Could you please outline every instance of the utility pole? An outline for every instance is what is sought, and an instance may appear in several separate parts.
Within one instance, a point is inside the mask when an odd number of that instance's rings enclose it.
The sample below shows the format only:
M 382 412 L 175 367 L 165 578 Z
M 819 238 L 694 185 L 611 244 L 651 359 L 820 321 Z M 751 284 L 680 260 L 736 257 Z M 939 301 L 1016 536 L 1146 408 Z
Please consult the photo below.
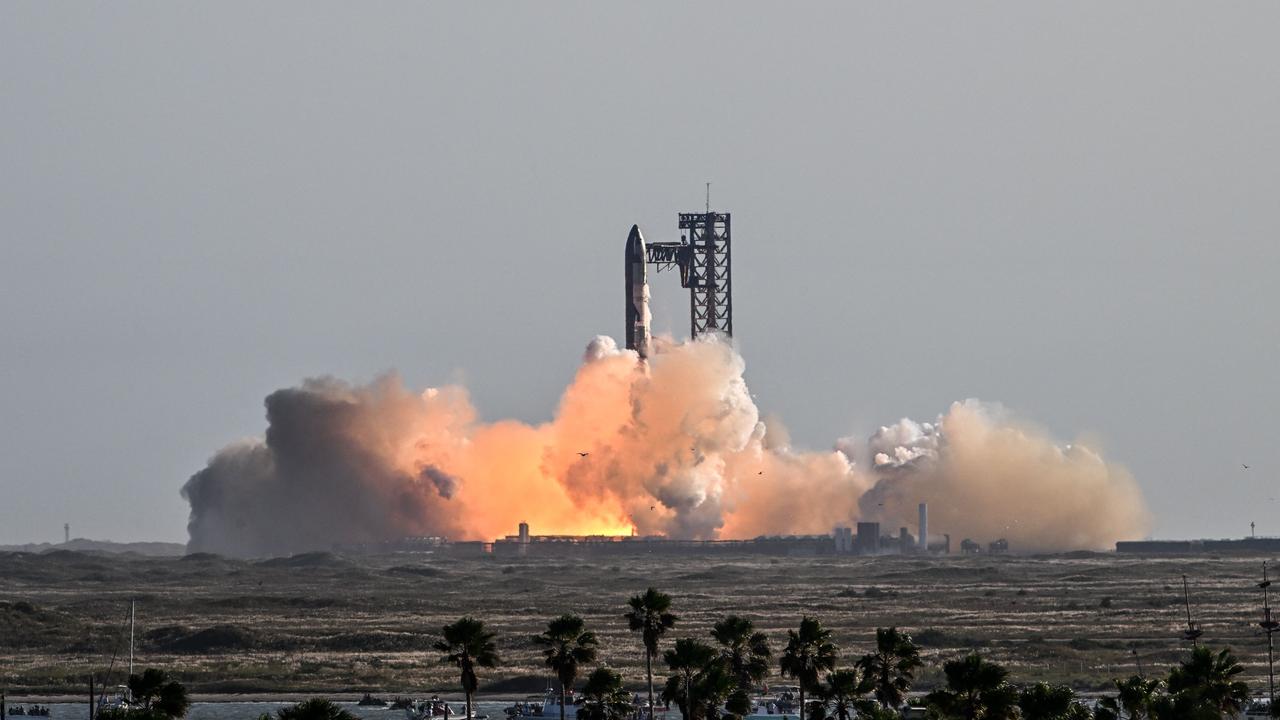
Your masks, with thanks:
M 1268 577 L 1266 561 L 1263 561 L 1263 581 L 1258 583 L 1258 587 L 1263 590 L 1264 600 L 1263 619 L 1260 625 L 1267 636 L 1268 651 L 1269 696 L 1271 707 L 1275 708 L 1274 677 L 1274 663 L 1273 636 L 1277 629 L 1280 629 L 1280 623 L 1272 619 L 1271 610 L 1269 606 L 1269 587 L 1271 583 Z
M 129 679 L 133 679 L 133 610 L 134 600 L 129 601 Z M 133 702 L 133 689 L 129 687 L 129 702 Z M 1183 575 L 1184 580 L 1188 578 Z

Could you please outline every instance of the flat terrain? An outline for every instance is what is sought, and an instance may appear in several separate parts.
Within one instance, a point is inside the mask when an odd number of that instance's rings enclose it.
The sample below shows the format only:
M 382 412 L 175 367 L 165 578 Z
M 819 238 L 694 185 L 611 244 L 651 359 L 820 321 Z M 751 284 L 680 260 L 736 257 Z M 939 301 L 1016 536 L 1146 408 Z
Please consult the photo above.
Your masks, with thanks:
M 635 685 L 643 680 L 643 658 L 622 617 L 626 599 L 651 584 L 673 595 L 680 620 L 674 636 L 705 636 L 714 620 L 730 612 L 749 616 L 780 646 L 804 613 L 816 616 L 833 629 L 847 663 L 868 650 L 877 625 L 906 627 L 925 648 L 928 664 L 921 684 L 936 682 L 940 663 L 976 647 L 1011 667 L 1015 681 L 1046 679 L 1097 690 L 1112 676 L 1167 667 L 1185 650 L 1181 575 L 1190 577 L 1192 611 L 1211 646 L 1231 645 L 1248 665 L 1251 684 L 1265 682 L 1265 639 L 1256 630 L 1262 600 L 1256 584 L 1263 558 L 1215 557 L 1140 558 L 1102 555 L 911 558 L 828 558 L 692 557 L 461 559 L 420 553 L 360 559 L 320 554 L 262 561 L 231 560 L 209 555 L 159 558 L 56 552 L 0 554 L 0 677 L 12 695 L 22 693 L 81 694 L 87 673 L 105 674 L 115 652 L 126 652 L 128 600 L 137 599 L 138 661 L 174 672 L 200 693 L 378 691 L 388 694 L 454 690 L 457 681 L 429 646 L 440 626 L 466 613 L 482 619 L 496 630 L 504 664 L 482 676 L 482 691 L 515 695 L 546 686 L 546 676 L 527 638 L 558 613 L 581 613 L 602 638 L 602 657 Z

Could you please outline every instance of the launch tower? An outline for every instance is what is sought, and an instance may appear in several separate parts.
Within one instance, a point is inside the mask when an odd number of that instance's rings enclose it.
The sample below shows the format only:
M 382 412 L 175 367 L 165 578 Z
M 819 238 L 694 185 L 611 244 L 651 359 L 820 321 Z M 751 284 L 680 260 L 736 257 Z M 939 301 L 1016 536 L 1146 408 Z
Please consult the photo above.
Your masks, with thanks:
M 731 231 L 730 214 L 708 210 L 704 212 L 680 213 L 678 225 L 682 233 L 680 242 L 660 242 L 648 244 L 646 248 L 648 263 L 656 266 L 657 271 L 679 268 L 682 287 L 690 289 L 690 331 L 692 339 L 709 332 L 719 332 L 729 336 L 733 335 L 731 277 Z

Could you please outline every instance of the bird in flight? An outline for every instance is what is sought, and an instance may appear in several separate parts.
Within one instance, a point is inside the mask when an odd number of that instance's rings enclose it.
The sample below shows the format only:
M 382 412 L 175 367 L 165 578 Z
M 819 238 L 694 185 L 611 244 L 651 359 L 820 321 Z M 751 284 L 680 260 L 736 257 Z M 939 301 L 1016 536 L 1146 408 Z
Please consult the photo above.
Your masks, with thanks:
M 586 458 L 589 454 L 589 452 L 578 452 L 577 454 L 581 457 Z
M 765 474 L 764 473 L 763 471 L 760 471 L 756 474 L 761 475 Z
M 1246 469 L 1250 469 L 1250 466 L 1242 463 L 1242 468 L 1248 470 Z

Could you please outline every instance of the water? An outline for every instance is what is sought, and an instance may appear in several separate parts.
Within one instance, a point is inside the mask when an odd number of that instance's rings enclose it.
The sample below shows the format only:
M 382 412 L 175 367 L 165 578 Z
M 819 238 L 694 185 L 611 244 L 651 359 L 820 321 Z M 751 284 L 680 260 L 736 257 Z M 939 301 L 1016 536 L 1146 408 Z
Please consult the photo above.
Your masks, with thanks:
M 187 715 L 187 720 L 255 720 L 265 713 L 273 716 L 281 708 L 294 704 L 290 702 L 198 702 L 192 704 Z M 340 706 L 362 720 L 405 720 L 404 710 L 359 706 L 354 702 L 337 702 Z M 48 703 L 50 710 L 49 720 L 86 720 L 88 712 L 87 703 Z M 503 709 L 511 705 L 511 701 L 497 701 L 487 700 L 472 703 L 476 715 L 488 715 L 490 720 L 504 720 Z M 32 716 L 17 716 L 16 720 L 41 720 Z M 464 703 L 457 701 L 449 704 L 460 711 Z M 461 712 L 455 717 L 461 718 Z

